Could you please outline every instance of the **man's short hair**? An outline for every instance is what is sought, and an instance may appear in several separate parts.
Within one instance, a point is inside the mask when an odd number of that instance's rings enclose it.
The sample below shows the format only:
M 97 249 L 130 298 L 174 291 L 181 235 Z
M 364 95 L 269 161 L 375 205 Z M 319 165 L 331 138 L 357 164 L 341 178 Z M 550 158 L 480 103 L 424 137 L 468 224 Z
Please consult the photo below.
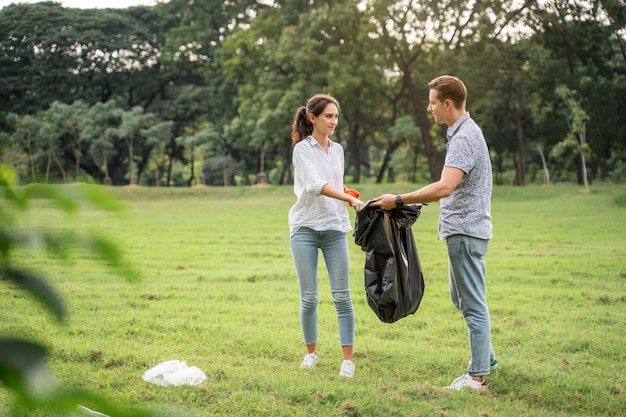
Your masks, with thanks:
M 436 98 L 442 102 L 447 99 L 451 100 L 456 109 L 463 109 L 465 105 L 467 97 L 467 90 L 463 82 L 458 77 L 447 75 L 442 75 L 430 81 L 428 85 L 430 89 L 437 91 Z

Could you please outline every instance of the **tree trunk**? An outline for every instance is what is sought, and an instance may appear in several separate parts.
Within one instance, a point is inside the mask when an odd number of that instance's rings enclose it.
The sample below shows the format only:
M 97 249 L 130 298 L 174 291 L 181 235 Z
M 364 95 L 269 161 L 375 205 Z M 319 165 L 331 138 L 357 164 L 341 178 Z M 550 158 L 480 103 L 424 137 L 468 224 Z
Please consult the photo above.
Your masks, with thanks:
M 30 130 L 28 133 L 27 144 L 27 148 L 28 156 L 30 163 L 31 172 L 32 180 L 33 183 L 36 182 L 35 165 L 34 157 L 33 154 L 31 146 L 30 136 Z
M 359 149 L 357 148 L 352 152 L 352 159 L 354 167 L 353 176 L 353 183 L 357 184 L 360 183 L 361 165 L 361 155 Z
M 545 156 L 541 147 L 541 146 L 538 145 L 538 149 L 542 163 L 542 167 L 544 172 L 544 178 L 543 183 L 548 185 L 551 183 L 549 170 L 547 166 Z
M 360 183 L 361 169 L 361 151 L 362 141 L 358 138 L 360 137 L 359 132 L 360 127 L 359 123 L 349 123 L 349 131 L 347 144 L 348 154 L 350 155 L 354 170 L 353 175 L 352 182 L 357 184 Z M 358 120 L 360 116 L 359 112 L 355 117 Z M 341 138 L 337 136 L 336 140 L 341 142 Z
M 382 164 L 377 174 L 376 179 L 376 183 L 379 184 L 384 180 L 384 175 L 387 170 L 393 151 L 390 147 L 385 152 L 384 158 L 383 159 Z M 393 182 L 391 176 L 388 177 L 388 182 Z M 389 173 L 391 173 L 392 168 L 389 168 Z
M 381 167 L 377 175 L 376 182 L 379 184 L 383 182 L 385 172 L 386 172 L 394 152 L 399 148 L 403 141 L 395 141 L 388 146 L 383 159 Z M 392 171 L 391 167 L 389 170 L 388 182 L 392 183 L 395 182 L 395 178 L 393 178 Z
M 281 177 L 282 177 L 280 183 L 284 185 L 293 184 L 292 165 L 292 147 L 284 145 L 286 146 L 280 146 L 280 150 L 284 161 L 284 166 L 283 171 Z M 284 142 L 287 143 L 287 141 Z
M 52 161 L 52 150 L 50 147 L 49 151 L 47 164 L 46 168 L 45 183 L 48 184 Z
M 426 107 L 421 99 L 422 95 L 413 81 L 410 73 L 405 72 L 403 76 L 404 83 L 409 92 L 419 126 L 420 126 L 421 136 L 428 162 L 431 181 L 437 181 L 441 178 L 441 173 L 445 159 L 445 152 L 440 152 L 436 149 L 431 131 L 431 125 L 427 115 Z
M 524 143 L 524 137 L 523 133 L 521 111 L 515 111 L 514 114 L 517 137 L 517 141 L 518 149 L 519 159 L 516 163 L 516 173 L 514 183 L 514 185 L 519 186 L 526 186 L 525 156 Z
M 502 185 L 503 183 L 503 158 L 501 153 L 500 152 L 496 152 L 495 163 L 495 184 L 498 185 Z
M 109 172 L 106 149 L 103 148 L 103 154 L 102 158 L 103 162 L 103 171 L 104 175 L 103 182 L 104 185 L 112 185 L 112 180 L 109 173 Z
M 584 127 L 581 133 L 575 135 L 578 140 L 579 144 L 579 151 L 580 149 L 578 160 L 578 181 L 579 185 L 584 185 L 587 190 L 589 186 L 587 175 L 586 158 L 585 153 L 586 135 Z
M 52 154 L 53 158 L 57 165 L 62 175 L 63 179 L 63 183 L 67 183 L 67 174 L 65 171 L 61 162 L 54 151 Z
M 284 165 L 280 175 L 279 184 L 286 185 L 292 184 L 293 180 L 291 174 L 291 166 L 289 165 Z
M 161 183 L 160 178 L 160 167 L 158 163 L 155 163 L 155 167 L 154 171 L 155 179 L 154 186 L 156 187 L 160 187 Z
M 170 187 L 171 183 L 172 174 L 174 158 L 171 154 L 169 155 L 168 156 L 168 166 L 167 171 L 166 186 Z
M 193 144 L 191 149 L 190 156 L 190 177 L 188 181 L 188 186 L 192 186 L 194 181 L 195 175 L 195 157 L 194 155 Z
M 242 184 L 245 185 L 250 185 L 249 174 L 244 152 L 243 149 L 239 149 L 238 151 L 238 155 L 240 162 L 241 160 L 242 168 Z M 234 184 L 234 179 L 235 178 L 231 178 L 233 181 L 230 181 L 230 184 Z
M 259 169 L 257 173 L 256 180 L 256 184 L 267 184 L 267 176 L 265 172 L 265 161 L 264 163 L 265 157 L 264 145 L 262 141 L 259 148 Z
M 129 179 L 130 185 L 135 185 L 134 170 L 134 138 L 132 132 L 129 137 L 125 139 L 126 143 L 128 147 L 129 155 Z
M 134 175 L 134 162 L 133 164 L 134 157 L 134 153 L 132 143 L 129 148 L 129 166 L 130 184 L 133 185 L 135 184 Z
M 230 182 L 230 168 L 229 163 L 230 159 L 227 154 L 224 156 L 223 169 L 223 181 L 224 187 L 231 185 Z

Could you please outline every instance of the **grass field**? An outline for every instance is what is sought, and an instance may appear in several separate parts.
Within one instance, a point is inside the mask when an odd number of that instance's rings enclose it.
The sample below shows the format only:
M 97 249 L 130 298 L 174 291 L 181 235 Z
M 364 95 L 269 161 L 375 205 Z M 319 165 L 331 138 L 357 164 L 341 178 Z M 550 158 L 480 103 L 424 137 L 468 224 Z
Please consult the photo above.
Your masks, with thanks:
M 351 380 L 338 375 L 341 358 L 336 320 L 324 268 L 320 262 L 319 365 L 311 371 L 298 368 L 304 352 L 299 325 L 298 290 L 290 254 L 286 214 L 294 200 L 291 187 L 154 189 L 124 187 L 110 190 L 128 207 L 122 216 L 85 207 L 78 216 L 68 217 L 40 199 L 19 227 L 103 235 L 114 239 L 141 275 L 140 282 L 127 282 L 85 250 L 75 249 L 69 262 L 62 262 L 45 253 L 15 252 L 16 262 L 46 275 L 68 304 L 69 321 L 61 326 L 27 294 L 3 282 L 0 333 L 40 340 L 51 348 L 51 367 L 63 386 L 93 390 L 128 408 L 148 408 L 160 413 L 171 410 L 187 416 L 523 416 L 626 416 L 626 186 L 601 185 L 585 193 L 575 186 L 537 187 L 495 187 L 493 201 L 494 235 L 487 258 L 487 277 L 493 341 L 502 369 L 487 379 L 487 393 L 449 392 L 440 388 L 465 371 L 469 352 L 465 324 L 448 299 L 446 245 L 436 239 L 438 204 L 426 206 L 413 229 L 427 284 L 424 298 L 417 313 L 394 324 L 382 324 L 366 304 L 363 288 L 363 253 L 348 234 L 351 253 L 351 286 L 357 321 L 355 353 L 356 375 Z M 205 371 L 208 379 L 199 386 L 161 387 L 141 380 L 144 372 L 162 361 L 180 359 Z M 25 410 L 7 391 L 0 387 L 0 416 L 51 416 L 50 410 Z M 364 201 L 383 192 L 409 191 L 414 184 L 385 186 L 367 185 L 359 187 Z

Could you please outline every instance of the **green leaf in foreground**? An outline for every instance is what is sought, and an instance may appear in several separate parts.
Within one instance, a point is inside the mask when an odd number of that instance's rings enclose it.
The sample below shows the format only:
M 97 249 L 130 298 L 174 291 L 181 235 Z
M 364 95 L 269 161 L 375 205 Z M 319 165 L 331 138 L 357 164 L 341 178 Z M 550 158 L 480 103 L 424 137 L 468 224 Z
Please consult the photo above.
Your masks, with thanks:
M 155 413 L 144 410 L 124 408 L 114 404 L 111 400 L 84 390 L 66 390 L 59 387 L 52 375 L 47 364 L 48 351 L 44 346 L 26 341 L 15 339 L 0 339 L 0 382 L 18 394 L 26 406 L 48 407 L 52 409 L 64 411 L 75 410 L 81 411 L 75 415 L 94 415 L 124 417 L 154 417 Z M 93 411 L 82 404 L 87 404 L 103 413 Z M 165 412 L 158 415 L 165 416 Z
M 100 236 L 91 236 L 86 239 L 86 246 L 92 250 L 102 259 L 107 262 L 112 266 L 123 276 L 129 281 L 133 282 L 139 279 L 139 273 L 129 264 L 125 260 L 122 252 L 116 244 L 107 238 Z
M 50 285 L 47 284 L 44 279 L 37 276 L 29 272 L 8 268 L 6 269 L 0 269 L 0 276 L 1 276 L 13 282 L 19 286 L 33 294 L 40 301 L 53 312 L 58 321 L 62 321 L 66 313 L 66 308 L 63 302 Z
M 47 349 L 40 345 L 22 340 L 12 339 L 0 339 L 0 380 L 8 387 L 13 390 L 23 398 L 29 398 L 35 395 L 44 395 L 49 393 L 54 387 L 54 382 L 46 364 L 47 356 Z
M 20 220 L 29 220 L 30 201 L 44 199 L 66 214 L 75 214 L 85 205 L 97 210 L 120 211 L 123 206 L 103 190 L 83 184 L 66 186 L 36 184 L 18 188 L 15 172 L 8 166 L 0 164 L 0 201 L 5 202 L 0 207 L 0 280 L 8 281 L 30 293 L 54 314 L 58 322 L 66 318 L 66 307 L 62 299 L 44 277 L 24 269 L 42 249 L 66 262 L 74 255 L 73 246 L 89 251 L 114 268 L 130 282 L 140 277 L 124 259 L 123 252 L 109 239 L 99 236 L 78 237 L 71 228 L 64 227 L 60 230 L 46 231 L 46 227 L 21 226 Z M 21 405 L 29 410 L 46 410 L 47 416 L 52 411 L 59 411 L 63 415 L 83 415 L 92 408 L 104 414 L 89 414 L 122 417 L 155 416 L 153 412 L 125 409 L 114 404 L 112 400 L 86 391 L 68 390 L 56 383 L 47 364 L 48 348 L 34 342 L 8 337 L 0 338 L 0 384 L 14 393 Z M 12 255 L 17 250 L 27 251 L 26 262 L 14 259 Z M 48 270 L 51 265 L 47 263 L 44 270 Z M 24 316 L 23 312 L 18 312 L 18 316 Z

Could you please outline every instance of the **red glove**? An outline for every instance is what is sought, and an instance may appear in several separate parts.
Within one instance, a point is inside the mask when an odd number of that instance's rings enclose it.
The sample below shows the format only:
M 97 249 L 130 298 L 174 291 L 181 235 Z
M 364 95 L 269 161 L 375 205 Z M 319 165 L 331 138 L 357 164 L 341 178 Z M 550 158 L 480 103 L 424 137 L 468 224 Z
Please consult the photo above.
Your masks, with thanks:
M 345 186 L 345 184 L 344 183 L 343 188 L 344 193 L 351 195 L 358 199 L 359 197 L 360 199 L 360 193 L 355 189 L 350 189 Z

